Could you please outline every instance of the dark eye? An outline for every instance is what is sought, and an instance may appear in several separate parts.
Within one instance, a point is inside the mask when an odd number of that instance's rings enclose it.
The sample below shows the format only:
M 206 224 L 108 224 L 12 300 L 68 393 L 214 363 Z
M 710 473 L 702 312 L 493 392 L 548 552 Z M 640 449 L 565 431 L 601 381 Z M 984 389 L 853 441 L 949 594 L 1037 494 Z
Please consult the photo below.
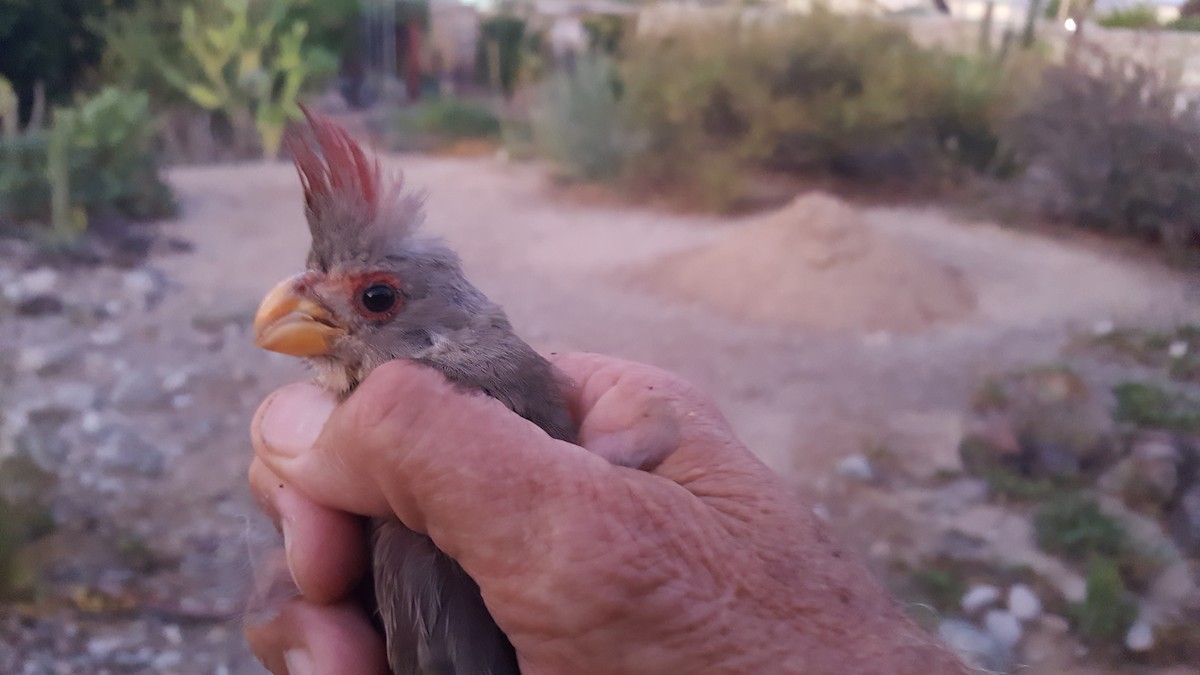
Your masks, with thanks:
M 363 290 L 361 297 L 361 303 L 366 310 L 375 314 L 383 314 L 388 312 L 395 306 L 397 299 L 397 290 L 390 285 L 376 283 Z

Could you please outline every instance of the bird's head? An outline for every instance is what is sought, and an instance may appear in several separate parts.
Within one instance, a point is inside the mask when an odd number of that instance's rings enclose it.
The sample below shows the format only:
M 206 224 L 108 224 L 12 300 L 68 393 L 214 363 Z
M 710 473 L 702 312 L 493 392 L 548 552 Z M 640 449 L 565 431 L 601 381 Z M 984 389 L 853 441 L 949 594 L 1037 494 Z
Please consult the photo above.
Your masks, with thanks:
M 255 342 L 260 348 L 304 358 L 315 366 L 325 386 L 346 394 L 374 367 L 393 358 L 422 358 L 455 339 L 493 307 L 464 277 L 455 254 L 441 244 L 413 236 L 422 218 L 422 198 L 402 191 L 402 180 L 384 176 L 376 159 L 369 157 L 338 125 L 306 110 L 310 133 L 290 136 L 288 141 L 304 192 L 305 211 L 312 239 L 306 270 L 277 284 L 263 299 L 254 321 Z

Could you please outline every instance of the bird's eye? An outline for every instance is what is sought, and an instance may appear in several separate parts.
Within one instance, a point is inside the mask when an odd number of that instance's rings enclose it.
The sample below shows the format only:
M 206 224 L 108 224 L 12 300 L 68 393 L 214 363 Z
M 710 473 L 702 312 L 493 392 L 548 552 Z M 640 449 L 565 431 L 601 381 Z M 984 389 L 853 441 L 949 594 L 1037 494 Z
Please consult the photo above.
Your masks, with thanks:
M 397 290 L 392 286 L 380 283 L 371 285 L 362 291 L 361 298 L 361 303 L 366 310 L 374 314 L 384 314 L 390 311 L 395 306 L 397 299 Z

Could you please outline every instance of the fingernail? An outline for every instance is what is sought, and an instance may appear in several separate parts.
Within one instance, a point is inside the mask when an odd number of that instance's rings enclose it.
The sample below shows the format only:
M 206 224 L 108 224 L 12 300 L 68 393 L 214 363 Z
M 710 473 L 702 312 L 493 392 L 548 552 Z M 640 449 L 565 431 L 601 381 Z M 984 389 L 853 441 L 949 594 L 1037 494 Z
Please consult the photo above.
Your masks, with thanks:
M 293 384 L 278 390 L 263 406 L 259 422 L 259 431 L 263 443 L 270 451 L 283 455 L 299 455 L 311 448 L 336 405 L 331 395 L 312 384 Z
M 292 564 L 292 541 L 289 535 L 289 521 L 286 519 L 281 519 L 281 531 L 283 539 L 285 560 L 287 561 L 287 567 L 292 577 L 293 583 L 295 583 L 294 573 L 291 572 L 294 568 Z
M 289 675 L 314 675 L 314 671 L 311 659 L 306 651 L 296 649 L 283 652 L 283 658 Z

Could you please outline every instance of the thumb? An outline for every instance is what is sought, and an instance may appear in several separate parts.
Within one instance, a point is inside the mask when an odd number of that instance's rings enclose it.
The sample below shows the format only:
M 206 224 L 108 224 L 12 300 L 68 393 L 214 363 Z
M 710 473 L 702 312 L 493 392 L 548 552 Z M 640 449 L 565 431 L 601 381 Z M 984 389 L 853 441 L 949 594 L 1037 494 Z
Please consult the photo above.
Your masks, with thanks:
M 343 404 L 337 406 L 331 396 L 311 384 L 295 384 L 280 389 L 259 408 L 253 427 L 254 448 L 261 461 L 283 480 L 319 504 L 364 515 L 383 516 L 394 514 L 410 528 L 429 534 L 443 551 L 459 560 L 469 572 L 476 565 L 521 564 L 513 555 L 514 543 L 540 540 L 564 512 L 586 508 L 587 500 L 579 497 L 606 482 L 599 475 L 619 470 L 579 447 L 553 439 L 533 424 L 517 416 L 494 399 L 456 387 L 431 368 L 408 362 L 392 361 L 378 367 Z

